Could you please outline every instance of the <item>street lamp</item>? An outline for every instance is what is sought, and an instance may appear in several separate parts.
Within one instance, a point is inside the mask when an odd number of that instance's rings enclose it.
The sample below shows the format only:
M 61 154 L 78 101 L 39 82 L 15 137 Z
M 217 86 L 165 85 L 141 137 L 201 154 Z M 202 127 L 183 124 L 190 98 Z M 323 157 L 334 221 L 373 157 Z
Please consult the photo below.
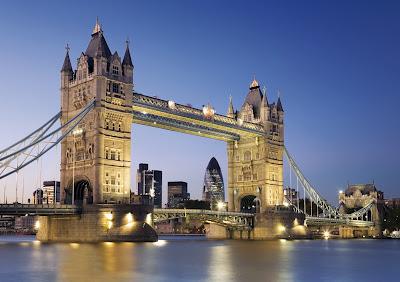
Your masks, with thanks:
M 225 203 L 221 201 L 220 200 L 217 204 L 217 208 L 219 212 L 220 211 L 224 209 L 225 207 Z
M 74 173 L 75 167 L 75 156 L 76 152 L 75 139 L 76 135 L 79 135 L 83 133 L 83 129 L 82 128 L 78 128 L 72 131 L 73 139 L 73 160 L 72 177 L 72 201 L 71 201 L 73 206 L 74 202 L 74 194 L 75 176 L 75 171 Z

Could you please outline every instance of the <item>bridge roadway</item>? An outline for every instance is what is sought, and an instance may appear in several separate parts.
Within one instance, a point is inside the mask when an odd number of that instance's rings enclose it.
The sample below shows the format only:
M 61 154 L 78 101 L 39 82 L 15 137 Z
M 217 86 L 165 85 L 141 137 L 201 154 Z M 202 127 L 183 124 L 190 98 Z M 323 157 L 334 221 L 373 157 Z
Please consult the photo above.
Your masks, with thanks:
M 12 204 L 0 204 L 0 215 L 14 215 L 18 216 L 31 215 L 68 215 L 77 214 L 81 212 L 81 208 L 79 206 L 73 205 L 48 204 L 23 204 L 16 203 Z
M 153 217 L 154 223 L 180 218 L 188 217 L 209 222 L 217 223 L 221 225 L 242 228 L 254 227 L 254 214 L 233 212 L 192 209 L 154 209 Z M 81 208 L 76 205 L 44 204 L 18 204 L 0 204 L 0 215 L 14 215 L 18 216 L 33 215 L 67 215 L 78 214 L 81 212 Z M 370 221 L 357 220 L 334 218 L 327 218 L 306 216 L 306 222 L 307 226 L 345 225 L 355 227 L 369 227 L 374 225 L 374 223 Z

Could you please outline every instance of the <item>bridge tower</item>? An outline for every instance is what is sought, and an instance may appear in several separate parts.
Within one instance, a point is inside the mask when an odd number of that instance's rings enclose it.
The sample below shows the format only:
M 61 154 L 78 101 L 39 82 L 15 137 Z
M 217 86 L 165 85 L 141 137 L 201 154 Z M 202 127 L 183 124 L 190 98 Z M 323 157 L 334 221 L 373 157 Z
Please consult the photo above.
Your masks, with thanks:
M 262 125 L 267 135 L 258 137 L 247 137 L 241 136 L 240 141 L 229 141 L 227 145 L 228 161 L 228 193 L 229 211 L 257 212 L 263 212 L 269 206 L 283 205 L 283 157 L 284 135 L 284 113 L 281 101 L 279 96 L 277 103 L 268 103 L 266 90 L 261 91 L 258 81 L 254 79 L 250 85 L 248 94 L 239 112 L 235 112 L 231 99 L 230 102 L 227 115 L 240 121 L 250 122 Z
M 61 148 L 61 181 L 62 201 L 66 203 L 72 203 L 72 190 L 74 190 L 74 203 L 128 203 L 130 198 L 131 130 L 132 118 L 131 114 L 133 79 L 133 66 L 129 49 L 128 41 L 123 59 L 116 52 L 112 54 L 105 39 L 101 25 L 97 21 L 92 33 L 90 41 L 85 52 L 82 52 L 77 61 L 77 68 L 73 69 L 70 60 L 68 46 L 61 72 L 61 124 L 65 123 L 73 117 L 91 101 L 95 99 L 95 107 L 85 118 L 74 132 L 62 141 Z

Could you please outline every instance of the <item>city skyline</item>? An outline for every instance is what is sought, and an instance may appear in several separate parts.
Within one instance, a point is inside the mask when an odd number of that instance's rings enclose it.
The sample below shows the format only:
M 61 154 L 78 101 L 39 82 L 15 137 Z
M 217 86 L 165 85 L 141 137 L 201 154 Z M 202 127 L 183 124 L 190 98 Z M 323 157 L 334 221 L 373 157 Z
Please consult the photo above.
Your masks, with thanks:
M 1 79 L 7 93 L 22 99 L 6 99 L 0 109 L 4 116 L 18 114 L 12 122 L 2 124 L 2 132 L 12 132 L 0 140 L 2 148 L 16 140 L 36 127 L 59 109 L 59 72 L 65 52 L 62 47 L 68 42 L 71 47 L 71 58 L 74 66 L 80 50 L 84 50 L 97 14 L 101 20 L 108 43 L 122 55 L 126 36 L 130 38 L 132 55 L 135 67 L 134 84 L 137 91 L 182 103 L 189 103 L 199 108 L 210 102 L 218 113 L 226 114 L 230 94 L 236 109 L 240 108 L 254 74 L 261 84 L 266 84 L 269 99 L 276 100 L 280 88 L 286 116 L 285 142 L 309 179 L 329 200 L 336 204 L 338 191 L 349 183 L 373 182 L 389 197 L 398 195 L 395 176 L 397 152 L 389 151 L 400 139 L 395 116 L 396 66 L 398 39 L 389 38 L 395 30 L 385 30 L 387 34 L 379 35 L 386 22 L 378 22 L 379 10 L 375 21 L 367 23 L 372 30 L 355 25 L 345 31 L 342 25 L 350 20 L 344 11 L 337 27 L 324 22 L 334 37 L 319 32 L 318 27 L 300 25 L 301 35 L 292 32 L 288 39 L 283 39 L 270 26 L 245 23 L 246 16 L 236 10 L 228 11 L 218 30 L 212 30 L 200 17 L 199 8 L 213 22 L 217 22 L 216 14 L 200 5 L 187 5 L 189 15 L 196 15 L 196 23 L 186 16 L 181 19 L 188 27 L 179 26 L 178 32 L 164 34 L 160 31 L 163 18 L 174 13 L 173 5 L 151 26 L 136 25 L 128 20 L 112 21 L 104 12 L 94 11 L 70 25 L 65 25 L 64 14 L 54 13 L 62 18 L 39 19 L 33 26 L 27 23 L 32 20 L 32 13 L 17 22 L 11 18 L 17 7 L 11 7 L 3 17 L 5 24 L 17 25 L 29 35 L 28 40 L 32 43 L 40 40 L 42 48 L 35 47 L 29 48 L 36 56 L 23 51 L 23 38 L 7 32 L 7 28 L 1 31 L 1 38 L 9 38 L 4 42 L 5 50 L 0 57 L 9 66 L 1 71 Z M 132 136 L 132 176 L 139 163 L 145 162 L 165 172 L 164 192 L 168 181 L 177 180 L 187 181 L 194 198 L 200 198 L 204 169 L 210 157 L 216 156 L 226 180 L 227 165 L 226 145 L 222 142 L 142 126 L 134 124 Z M 57 179 L 59 167 L 59 151 L 54 150 L 51 157 L 46 157 L 42 162 L 56 161 L 57 165 L 45 169 L 41 180 Z M 238 14 L 243 17 L 235 26 L 238 38 L 231 31 L 227 24 L 230 18 Z M 21 71 L 21 65 L 29 74 L 22 85 L 12 77 Z M 28 178 L 35 182 L 36 168 L 26 170 L 25 188 L 28 193 Z M 7 180 L 9 184 L 7 195 L 10 200 L 15 196 L 13 180 Z M 293 55 L 290 45 L 278 46 L 292 41 L 301 54 Z M 260 47 L 250 47 L 245 44 L 259 38 Z M 362 22 L 363 17 L 370 16 L 371 10 L 363 10 L 358 19 Z M 314 16 L 303 11 L 303 18 L 312 21 Z M 179 171 L 170 161 L 177 163 L 185 162 Z M 294 24 L 278 25 L 282 32 Z M 352 29 L 360 31 L 357 38 L 351 38 Z M 332 16 L 325 6 L 319 8 L 328 16 Z M 327 47 L 312 54 L 314 46 Z M 377 150 L 381 139 L 385 140 L 386 146 Z M 238 51 L 246 51 L 244 58 L 237 58 Z M 138 13 L 136 20 L 145 23 L 144 17 Z M 281 8 L 270 4 L 270 8 L 282 13 Z M 185 73 L 185 68 L 195 69 L 192 75 Z M 375 48 L 382 48 L 379 56 L 372 52 Z M 185 35 L 186 42 L 179 41 L 181 32 Z M 372 67 L 363 65 L 367 56 Z M 314 45 L 307 41 L 313 32 Z M 332 42 L 347 39 L 341 46 Z M 199 31 L 194 34 L 183 32 L 192 29 Z M 156 147 L 155 151 L 146 150 L 146 146 Z M 151 6 L 136 6 L 148 11 Z M 376 40 L 366 41 L 371 33 Z M 35 72 L 40 63 L 43 71 Z M 240 67 L 233 72 L 235 61 Z M 222 43 L 229 46 L 219 46 L 212 41 Z M 178 22 L 169 23 L 176 29 Z M 378 44 L 379 39 L 387 44 Z M 160 48 L 164 44 L 170 48 Z M 33 116 L 28 121 L 26 115 Z

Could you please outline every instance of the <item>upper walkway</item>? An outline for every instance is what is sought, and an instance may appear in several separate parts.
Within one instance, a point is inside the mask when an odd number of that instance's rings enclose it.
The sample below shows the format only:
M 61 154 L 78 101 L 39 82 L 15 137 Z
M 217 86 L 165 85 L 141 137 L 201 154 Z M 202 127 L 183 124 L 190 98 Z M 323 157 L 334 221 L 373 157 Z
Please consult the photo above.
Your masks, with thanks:
M 242 120 L 228 117 L 223 115 L 215 114 L 213 108 L 205 106 L 202 110 L 188 105 L 184 105 L 137 93 L 133 93 L 133 103 L 132 107 L 133 121 L 135 123 L 171 130 L 214 139 L 226 141 L 233 140 L 238 140 L 242 137 L 246 137 L 261 136 L 265 135 L 265 131 L 262 125 L 242 121 Z

